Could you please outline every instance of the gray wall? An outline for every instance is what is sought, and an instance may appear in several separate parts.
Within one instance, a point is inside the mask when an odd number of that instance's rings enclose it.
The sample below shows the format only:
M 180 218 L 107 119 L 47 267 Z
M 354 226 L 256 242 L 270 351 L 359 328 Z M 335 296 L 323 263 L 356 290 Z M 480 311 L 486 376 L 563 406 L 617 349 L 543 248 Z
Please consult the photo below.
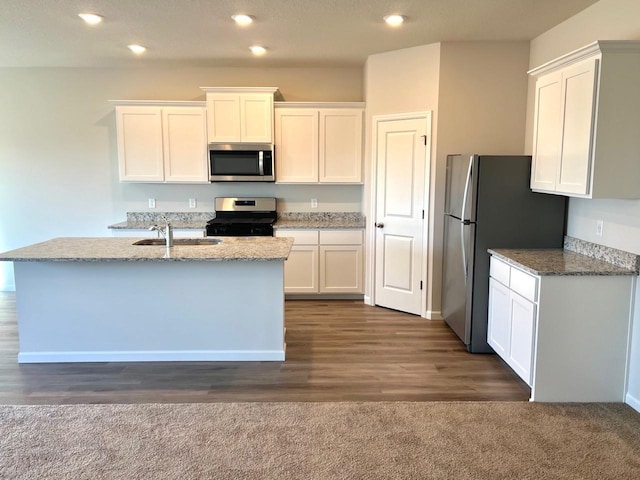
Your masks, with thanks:
M 109 236 L 107 225 L 124 220 L 127 211 L 147 211 L 147 198 L 157 198 L 157 211 L 188 211 L 188 198 L 198 198 L 198 210 L 212 211 L 214 196 L 233 194 L 273 195 L 281 199 L 283 208 L 295 211 L 309 209 L 309 198 L 319 198 L 319 211 L 361 211 L 362 186 L 343 186 L 213 185 L 191 185 L 121 184 L 118 179 L 114 108 L 107 101 L 114 99 L 205 100 L 200 86 L 277 86 L 288 101 L 362 101 L 362 68 L 281 68 L 267 69 L 245 68 L 143 68 L 126 69 L 28 68 L 0 69 L 0 252 L 59 236 Z M 12 289 L 13 277 L 11 263 L 0 263 L 0 289 Z

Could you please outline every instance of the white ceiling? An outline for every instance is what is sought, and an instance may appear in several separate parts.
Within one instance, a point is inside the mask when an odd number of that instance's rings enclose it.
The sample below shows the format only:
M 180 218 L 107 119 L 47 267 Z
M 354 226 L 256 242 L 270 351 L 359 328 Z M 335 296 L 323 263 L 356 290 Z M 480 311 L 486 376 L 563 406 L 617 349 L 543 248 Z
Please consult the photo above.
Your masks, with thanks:
M 122 66 L 160 64 L 215 66 L 360 66 L 372 54 L 442 41 L 530 40 L 597 1 L 595 0 L 2 0 L 0 7 L 0 67 L 63 66 Z M 95 27 L 86 26 L 76 15 L 82 11 L 98 13 L 105 17 L 104 23 Z M 398 12 L 408 18 L 403 26 L 393 29 L 382 23 L 382 16 Z M 237 12 L 255 16 L 255 24 L 244 28 L 237 27 L 229 17 Z M 262 44 L 268 48 L 268 55 L 259 58 L 252 57 L 248 49 L 251 44 Z M 132 43 L 139 43 L 149 48 L 143 57 L 135 57 L 125 46 Z

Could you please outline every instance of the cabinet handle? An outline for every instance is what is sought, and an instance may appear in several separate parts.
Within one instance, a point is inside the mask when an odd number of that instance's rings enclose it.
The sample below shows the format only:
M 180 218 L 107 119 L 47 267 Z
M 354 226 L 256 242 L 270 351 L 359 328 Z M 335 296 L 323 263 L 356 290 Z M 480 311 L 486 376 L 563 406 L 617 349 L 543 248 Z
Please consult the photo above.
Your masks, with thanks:
M 384 228 L 384 223 L 378 222 L 379 223 L 375 223 L 375 226 L 378 228 Z

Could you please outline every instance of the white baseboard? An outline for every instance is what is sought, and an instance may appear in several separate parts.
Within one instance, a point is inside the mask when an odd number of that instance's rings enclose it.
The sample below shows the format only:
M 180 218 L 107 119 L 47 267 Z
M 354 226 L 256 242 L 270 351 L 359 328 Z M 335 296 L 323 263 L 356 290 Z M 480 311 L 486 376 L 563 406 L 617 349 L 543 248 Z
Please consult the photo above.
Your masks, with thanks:
M 128 351 L 120 352 L 116 351 L 80 352 L 22 352 L 18 354 L 18 363 L 55 363 L 106 362 L 151 362 L 174 361 L 285 361 L 285 350 L 269 350 L 267 351 Z
M 427 310 L 424 317 L 430 320 L 443 320 L 442 314 L 441 311 L 433 311 Z
M 640 412 L 640 400 L 631 395 L 631 394 L 627 393 L 625 400 L 625 403 L 632 407 L 636 411 Z
M 372 306 L 374 305 L 372 301 L 370 296 L 366 295 L 364 297 L 364 304 Z

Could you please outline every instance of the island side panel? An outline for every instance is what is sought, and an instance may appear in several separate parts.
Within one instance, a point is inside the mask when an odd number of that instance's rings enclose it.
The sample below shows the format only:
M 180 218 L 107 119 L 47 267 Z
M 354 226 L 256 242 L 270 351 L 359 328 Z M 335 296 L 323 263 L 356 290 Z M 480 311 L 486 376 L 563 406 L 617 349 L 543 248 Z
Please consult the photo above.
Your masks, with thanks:
M 113 361 L 185 361 L 284 360 L 284 312 L 283 261 L 229 261 L 211 262 L 189 261 L 152 261 L 136 262 L 15 262 L 16 291 L 20 352 L 17 360 L 21 363 Z
M 626 363 L 630 322 L 630 302 L 634 280 L 632 276 L 542 276 L 540 284 L 540 299 L 534 367 L 534 376 L 531 400 L 545 402 L 624 402 Z

